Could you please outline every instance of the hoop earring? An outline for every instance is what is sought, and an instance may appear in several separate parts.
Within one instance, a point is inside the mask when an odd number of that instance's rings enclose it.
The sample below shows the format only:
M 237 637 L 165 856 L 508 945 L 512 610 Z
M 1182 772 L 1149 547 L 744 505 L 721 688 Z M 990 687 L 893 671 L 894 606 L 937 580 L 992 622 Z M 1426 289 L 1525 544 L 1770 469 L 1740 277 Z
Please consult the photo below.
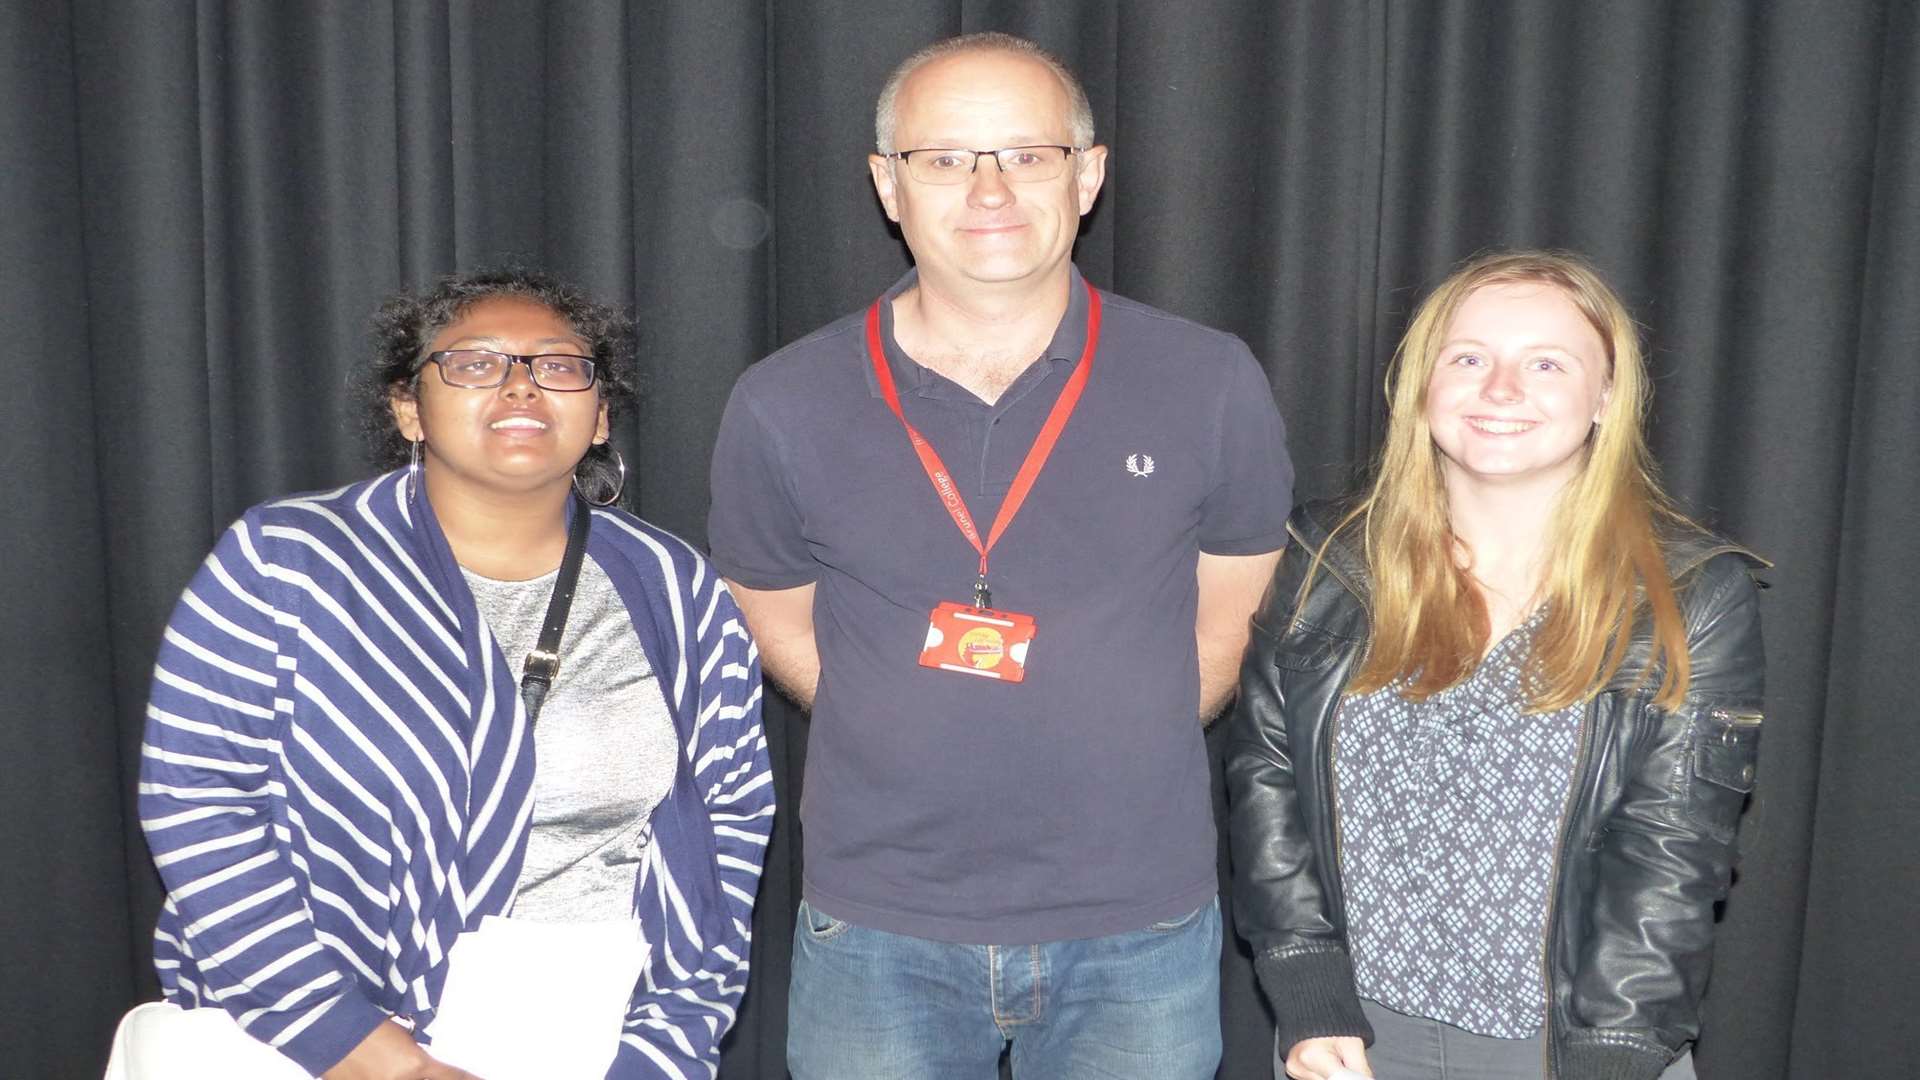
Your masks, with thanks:
M 606 443 L 600 444 L 615 458 L 619 476 L 612 492 L 603 499 L 594 499 L 581 488 L 580 477 L 577 467 L 574 475 L 573 484 L 577 494 L 591 505 L 603 507 L 611 505 L 617 501 L 624 488 L 627 477 L 627 470 L 623 457 L 617 449 Z
M 425 440 L 409 440 L 409 458 L 407 482 L 407 493 L 409 504 L 413 504 L 417 499 L 421 466 L 421 443 Z

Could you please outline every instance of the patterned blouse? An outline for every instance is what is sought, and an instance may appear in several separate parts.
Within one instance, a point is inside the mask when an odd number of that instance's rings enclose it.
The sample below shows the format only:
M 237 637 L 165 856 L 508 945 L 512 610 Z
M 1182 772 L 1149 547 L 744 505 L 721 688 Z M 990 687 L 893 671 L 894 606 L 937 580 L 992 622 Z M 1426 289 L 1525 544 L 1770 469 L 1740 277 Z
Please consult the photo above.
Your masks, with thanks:
M 1524 712 L 1523 664 L 1542 617 L 1539 613 L 1501 641 L 1466 680 L 1417 704 L 1390 687 L 1343 701 L 1335 745 L 1335 786 L 1341 833 L 1340 868 L 1347 901 L 1349 942 L 1360 995 L 1401 1013 L 1437 1020 L 1483 1036 L 1529 1038 L 1542 1026 L 1545 1004 L 1541 962 L 1554 849 L 1573 772 L 1583 703 L 1545 714 Z

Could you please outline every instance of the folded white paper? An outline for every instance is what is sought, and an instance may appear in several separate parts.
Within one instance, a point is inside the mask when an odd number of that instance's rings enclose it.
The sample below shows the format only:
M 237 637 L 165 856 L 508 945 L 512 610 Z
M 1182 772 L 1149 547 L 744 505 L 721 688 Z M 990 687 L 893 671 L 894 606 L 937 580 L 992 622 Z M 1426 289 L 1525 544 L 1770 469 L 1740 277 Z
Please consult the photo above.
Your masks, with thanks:
M 449 971 L 431 1027 L 429 1053 L 442 1062 L 463 1068 L 487 1080 L 602 1080 L 615 1055 L 628 1006 L 649 953 L 636 920 L 548 925 L 488 915 L 475 930 L 460 935 L 449 954 Z

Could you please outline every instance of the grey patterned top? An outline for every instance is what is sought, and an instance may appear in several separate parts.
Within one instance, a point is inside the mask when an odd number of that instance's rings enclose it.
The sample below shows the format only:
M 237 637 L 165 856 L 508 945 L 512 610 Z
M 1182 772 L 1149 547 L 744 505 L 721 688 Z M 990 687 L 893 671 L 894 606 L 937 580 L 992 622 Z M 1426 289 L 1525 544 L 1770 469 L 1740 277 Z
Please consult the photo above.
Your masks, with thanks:
M 1526 714 L 1521 669 L 1542 616 L 1537 614 L 1495 646 L 1469 679 L 1420 703 L 1409 702 L 1391 687 L 1342 702 L 1334 758 L 1340 833 L 1340 871 L 1347 901 L 1349 941 L 1359 994 L 1399 1012 L 1434 1019 L 1480 1035 L 1519 1039 L 1536 1034 L 1544 1019 L 1543 948 L 1553 850 L 1574 767 L 1582 704 L 1546 714 Z
M 606 573 L 589 557 L 585 559 L 561 645 L 561 668 L 535 725 L 534 803 L 529 840 L 511 916 L 543 923 L 631 918 L 636 877 L 651 837 L 650 814 L 671 788 L 680 748 L 669 710 L 626 610 Z M 528 581 L 497 581 L 463 570 L 480 610 L 517 677 L 537 640 L 558 571 Z

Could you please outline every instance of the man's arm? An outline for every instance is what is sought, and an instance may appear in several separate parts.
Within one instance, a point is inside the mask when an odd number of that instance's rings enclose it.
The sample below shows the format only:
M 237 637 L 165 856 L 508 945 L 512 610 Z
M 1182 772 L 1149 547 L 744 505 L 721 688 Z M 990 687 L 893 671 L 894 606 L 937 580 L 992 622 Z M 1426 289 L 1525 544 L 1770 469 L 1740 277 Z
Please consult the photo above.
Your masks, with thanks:
M 1261 601 L 1282 552 L 1275 551 L 1251 555 L 1213 555 L 1201 552 L 1198 562 L 1198 600 L 1196 627 L 1200 682 L 1199 717 L 1204 724 L 1219 715 L 1230 701 L 1237 682 L 1241 658 L 1249 638 L 1249 620 Z M 813 671 L 817 677 L 817 657 Z
M 756 590 L 727 579 L 727 585 L 744 616 L 759 649 L 762 671 L 782 692 L 809 711 L 812 707 L 820 675 L 820 661 L 814 633 L 812 613 L 815 584 L 780 590 Z M 1240 642 L 1246 641 L 1245 620 L 1251 606 L 1241 618 Z M 1203 574 L 1202 603 L 1204 610 L 1205 578 Z

